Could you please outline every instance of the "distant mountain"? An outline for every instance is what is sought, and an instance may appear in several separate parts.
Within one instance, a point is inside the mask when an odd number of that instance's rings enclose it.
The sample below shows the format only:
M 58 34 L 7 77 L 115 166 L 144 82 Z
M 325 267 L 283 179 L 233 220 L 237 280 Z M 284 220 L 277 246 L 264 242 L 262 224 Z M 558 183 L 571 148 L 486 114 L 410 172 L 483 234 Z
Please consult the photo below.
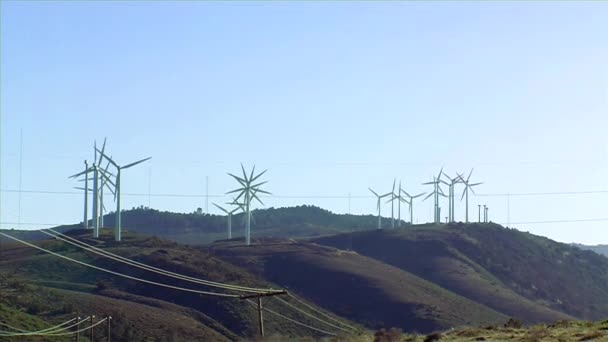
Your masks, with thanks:
M 551 321 L 566 315 L 582 319 L 601 319 L 608 316 L 608 259 L 600 255 L 542 237 L 492 224 L 467 224 L 457 223 L 445 225 L 422 225 L 407 229 L 358 232 L 314 239 L 317 243 L 344 249 L 351 249 L 361 254 L 397 267 L 504 314 L 522 319 L 527 322 Z
M 608 245 L 588 245 L 573 243 L 572 245 L 584 250 L 589 250 L 605 256 L 608 256 Z
M 324 209 L 314 206 L 303 205 L 294 207 L 259 209 L 253 210 L 252 237 L 279 237 L 292 238 L 313 237 L 375 228 L 377 224 L 377 216 L 363 215 L 336 214 Z M 162 237 L 180 243 L 192 245 L 202 245 L 227 238 L 227 216 L 192 213 L 176 213 L 140 207 L 122 212 L 122 221 L 123 229 Z M 233 237 L 244 236 L 244 215 L 240 213 L 232 216 Z M 109 214 L 104 216 L 104 223 L 106 227 L 113 227 L 115 223 L 115 214 Z M 44 238 L 45 235 L 24 231 L 30 238 Z M 382 218 L 383 226 L 390 227 L 391 218 Z M 77 225 L 61 226 L 62 231 L 80 227 Z

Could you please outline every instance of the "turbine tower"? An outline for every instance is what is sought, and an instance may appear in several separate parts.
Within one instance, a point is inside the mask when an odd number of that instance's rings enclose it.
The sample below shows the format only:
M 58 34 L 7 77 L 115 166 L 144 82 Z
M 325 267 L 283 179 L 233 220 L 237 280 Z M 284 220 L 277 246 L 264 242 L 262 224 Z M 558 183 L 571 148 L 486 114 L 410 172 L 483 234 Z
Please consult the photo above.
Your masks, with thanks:
M 116 168 L 117 172 L 116 177 L 115 190 L 114 197 L 116 201 L 116 211 L 115 234 L 115 241 L 121 241 L 122 232 L 121 215 L 121 171 L 129 168 L 144 162 L 152 158 L 148 157 L 129 164 L 123 166 L 119 166 L 113 159 L 105 155 L 103 151 L 99 151 L 102 157 L 104 158 Z
M 391 199 L 386 203 L 390 202 L 391 204 L 391 228 L 393 229 L 395 228 L 394 213 L 394 200 L 395 200 L 397 195 L 395 194 L 395 190 L 396 180 L 395 178 L 393 184 L 392 189 L 390 195 L 391 195 Z
M 255 164 L 248 176 L 242 163 L 241 167 L 243 176 L 239 177 L 230 173 L 227 174 L 237 180 L 241 187 L 237 189 L 228 192 L 226 194 L 239 193 L 234 200 L 236 203 L 242 196 L 243 200 L 242 204 L 246 217 L 246 230 L 245 235 L 246 241 L 246 245 L 251 245 L 251 204 L 254 199 L 263 205 L 263 203 L 256 194 L 258 193 L 271 194 L 271 193 L 260 189 L 260 186 L 268 182 L 266 181 L 255 184 L 253 183 L 268 171 L 266 170 L 254 176 L 255 172 Z
M 465 186 L 463 193 L 461 197 L 461 202 L 464 196 L 465 198 L 466 196 L 466 203 L 465 207 L 466 211 L 465 218 L 465 222 L 468 223 L 469 221 L 468 215 L 469 213 L 468 207 L 469 203 L 469 194 L 468 196 L 469 189 L 474 195 L 475 193 L 472 187 L 484 184 L 480 182 L 471 184 L 469 181 L 473 170 L 472 168 L 466 180 L 464 180 L 462 176 L 459 175 L 462 180 L 462 181 Z
M 400 180 L 398 191 L 397 195 L 393 192 L 390 200 L 389 200 L 391 203 L 397 200 L 398 206 L 398 227 L 400 228 L 402 224 L 401 217 L 401 202 L 409 204 L 409 202 L 403 198 L 402 194 L 403 190 L 402 189 L 401 182 Z
M 404 201 L 409 204 L 410 218 L 410 223 L 412 226 L 413 222 L 413 201 L 414 199 L 424 195 L 426 193 L 422 193 L 412 196 L 404 190 L 400 190 L 409 198 L 409 201 L 405 200 Z
M 228 239 L 232 239 L 232 223 L 231 225 L 232 218 L 232 214 L 238 210 L 239 206 L 230 211 L 214 203 L 212 204 L 222 211 L 227 214 L 227 237 Z M 231 203 L 226 203 L 229 204 L 233 204 Z
M 375 191 L 370 188 L 367 188 L 377 197 L 377 201 L 378 219 L 378 229 L 380 229 L 382 228 L 381 221 L 381 202 L 382 198 L 386 197 L 392 194 L 391 192 L 381 195 L 377 194 Z
M 100 176 L 112 183 L 105 171 L 98 166 L 101 162 L 101 156 L 99 159 L 99 163 L 97 163 L 97 151 L 96 142 L 94 142 L 94 161 L 92 166 L 79 173 L 71 176 L 68 178 L 75 178 L 82 175 L 85 175 L 85 185 L 84 189 L 85 193 L 85 217 L 88 205 L 88 173 L 93 173 L 93 196 L 92 213 L 94 233 L 94 237 L 99 237 L 99 212 L 100 208 L 99 201 L 99 180 Z M 103 152 L 105 150 L 106 140 L 105 138 L 102 149 Z M 89 164 L 85 162 L 85 166 Z M 88 221 L 88 217 L 84 219 Z
M 428 199 L 432 195 L 434 195 L 434 223 L 440 223 L 440 215 L 439 200 L 439 196 L 447 197 L 443 192 L 440 186 L 441 180 L 441 176 L 443 172 L 443 167 L 440 171 L 437 176 L 438 177 L 433 176 L 433 181 L 422 184 L 425 185 L 434 185 L 434 190 L 428 196 L 424 198 L 424 200 Z
M 454 212 L 455 214 L 454 202 L 455 204 L 454 197 L 455 192 L 454 189 L 456 184 L 459 183 L 463 182 L 462 178 L 457 172 L 457 176 L 454 178 L 450 178 L 444 171 L 443 175 L 450 181 L 446 182 L 442 180 L 442 183 L 446 184 L 449 188 L 449 192 L 448 197 L 449 201 L 448 222 L 453 222 L 455 221 L 455 217 Z

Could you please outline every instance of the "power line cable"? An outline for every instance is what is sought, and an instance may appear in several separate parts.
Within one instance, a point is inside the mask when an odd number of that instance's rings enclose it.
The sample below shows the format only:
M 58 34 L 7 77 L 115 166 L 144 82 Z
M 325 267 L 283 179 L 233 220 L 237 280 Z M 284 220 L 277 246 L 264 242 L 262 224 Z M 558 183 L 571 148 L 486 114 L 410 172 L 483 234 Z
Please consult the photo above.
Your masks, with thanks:
M 337 336 L 337 334 L 321 329 L 311 326 L 296 320 L 283 315 L 265 307 L 263 307 L 263 310 L 293 323 L 310 329 L 319 332 L 332 336 Z M 258 306 L 250 300 L 248 298 L 247 302 L 253 306 L 256 307 Z
M 289 296 L 295 300 L 309 309 L 337 323 L 347 327 L 353 330 L 358 330 L 358 329 L 339 320 L 329 315 L 310 305 L 290 292 L 288 292 L 288 296 Z
M 283 290 L 255 288 L 209 281 L 169 271 L 152 266 L 130 259 L 121 256 L 104 250 L 90 245 L 66 235 L 48 228 L 51 233 L 43 230 L 40 231 L 43 233 L 80 248 L 84 249 L 91 252 L 114 260 L 123 263 L 142 269 L 159 274 L 178 279 L 204 285 L 231 290 L 246 292 L 257 293 L 279 292 Z
M 66 256 L 47 250 L 43 248 L 19 239 L 4 233 L 0 232 L 0 235 L 4 236 L 10 239 L 14 240 L 31 247 L 50 254 L 78 264 L 111 274 L 125 278 L 141 282 L 177 290 L 195 293 L 204 295 L 208 295 L 221 297 L 234 298 L 238 298 L 241 296 L 234 294 L 223 293 L 204 291 L 180 287 L 156 282 L 135 277 L 109 270 L 103 268 L 70 258 Z
M 57 325 L 51 327 L 36 331 L 29 331 L 15 327 L 12 326 L 5 323 L 0 322 L 0 325 L 4 326 L 10 329 L 15 330 L 15 332 L 5 331 L 0 331 L 0 333 L 5 334 L 7 333 L 12 334 L 14 333 L 19 334 L 40 333 L 55 330 L 73 322 L 73 321 L 79 319 L 77 318 L 72 318 L 72 319 Z
M 83 332 L 91 329 L 107 321 L 108 319 L 107 317 L 99 321 L 92 325 L 88 326 L 85 327 L 79 330 L 63 333 L 44 334 L 43 336 L 64 336 L 71 335 Z
M 309 317 L 332 327 L 343 331 L 348 333 L 352 333 L 355 331 L 353 330 L 345 329 L 341 327 L 328 322 L 317 317 L 312 314 L 305 311 L 286 301 L 279 298 L 276 298 L 278 301 L 299 312 Z

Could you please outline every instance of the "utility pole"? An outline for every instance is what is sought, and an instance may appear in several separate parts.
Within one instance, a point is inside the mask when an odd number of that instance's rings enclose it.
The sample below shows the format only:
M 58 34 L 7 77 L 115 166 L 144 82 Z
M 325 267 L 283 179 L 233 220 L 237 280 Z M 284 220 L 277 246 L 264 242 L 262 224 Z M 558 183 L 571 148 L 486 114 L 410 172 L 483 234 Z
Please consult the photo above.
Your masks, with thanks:
M 209 206 L 208 208 L 209 200 L 209 179 L 207 175 L 206 177 L 206 213 L 209 214 Z
M 94 327 L 93 325 L 95 316 L 93 315 L 91 315 L 90 324 L 90 342 L 93 342 L 94 340 Z
M 18 206 L 18 226 L 20 230 L 21 228 L 21 208 L 22 186 L 22 170 L 23 148 L 23 129 L 21 129 L 20 132 L 20 148 L 19 159 L 19 185 Z
M 484 203 L 483 208 L 484 206 L 484 223 L 487 223 L 487 207 Z
M 111 323 L 112 317 L 108 315 L 106 316 L 107 322 L 107 342 L 111 342 Z
M 489 207 L 484 208 L 486 209 L 486 215 L 485 213 L 486 219 L 486 223 L 490 222 L 489 221 L 489 217 L 488 212 L 489 214 Z
M 80 331 L 79 327 L 81 318 L 77 315 L 77 319 L 76 332 L 76 342 L 80 342 L 79 329 Z
M 262 302 L 262 297 L 268 297 L 278 295 L 286 295 L 287 291 L 283 290 L 280 291 L 264 293 L 248 295 L 244 295 L 240 296 L 240 300 L 247 300 L 252 298 L 256 298 L 257 300 L 258 321 L 259 329 L 259 335 L 264 338 L 263 312 L 262 314 L 263 309 Z
M 350 216 L 351 212 L 351 194 L 349 191 L 348 196 L 348 213 Z
M 510 194 L 507 194 L 507 227 L 510 226 Z

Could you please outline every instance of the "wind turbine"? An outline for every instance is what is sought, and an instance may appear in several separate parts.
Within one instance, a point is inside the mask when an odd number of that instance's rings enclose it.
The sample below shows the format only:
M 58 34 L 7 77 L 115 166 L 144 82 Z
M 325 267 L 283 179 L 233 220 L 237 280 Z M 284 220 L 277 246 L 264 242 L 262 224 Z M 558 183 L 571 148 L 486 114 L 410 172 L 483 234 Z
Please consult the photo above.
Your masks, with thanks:
M 390 201 L 391 203 L 397 200 L 398 206 L 398 224 L 400 228 L 402 224 L 401 217 L 401 202 L 409 204 L 410 203 L 401 196 L 401 195 L 403 191 L 401 186 L 401 182 L 400 180 L 398 191 L 397 195 L 393 192 L 390 194 L 392 194 L 391 198 L 388 202 Z
M 214 203 L 212 204 L 222 211 L 227 214 L 227 233 L 228 239 L 232 239 L 232 223 L 231 225 L 232 218 L 232 214 L 238 210 L 240 206 L 235 207 L 233 210 L 229 211 L 222 207 Z M 231 203 L 226 203 L 229 204 L 233 204 Z
M 404 201 L 409 204 L 410 218 L 410 224 L 413 225 L 413 201 L 414 199 L 424 195 L 426 193 L 422 193 L 412 196 L 404 190 L 400 190 L 409 198 L 409 201 L 405 200 Z
M 121 241 L 122 230 L 121 219 L 121 171 L 129 168 L 144 162 L 152 158 L 148 157 L 129 164 L 123 166 L 119 166 L 113 159 L 104 154 L 103 150 L 99 151 L 101 155 L 100 160 L 102 156 L 117 169 L 115 188 L 115 192 L 114 194 L 116 202 L 116 211 L 115 234 L 115 241 Z
M 397 195 L 395 193 L 396 178 L 394 180 L 391 192 L 390 191 L 391 199 L 386 203 L 391 202 L 391 228 L 393 229 L 395 228 L 394 213 L 394 200 L 395 200 Z
M 93 215 L 93 219 L 94 237 L 99 237 L 99 177 L 108 178 L 103 169 L 100 169 L 98 165 L 101 163 L 101 156 L 99 159 L 99 163 L 97 163 L 97 151 L 96 142 L 94 142 L 94 161 L 92 166 L 88 168 L 81 172 L 71 176 L 68 178 L 75 178 L 81 175 L 85 175 L 85 185 L 86 185 L 84 189 L 88 189 L 88 173 L 91 172 L 93 173 L 93 205 L 92 209 Z M 88 206 L 88 201 L 87 190 L 85 190 L 85 206 Z M 105 138 L 102 149 L 103 152 L 105 150 L 106 140 Z M 85 215 L 87 210 L 85 207 Z M 84 164 L 88 166 L 88 163 Z
M 454 190 L 455 184 L 463 182 L 462 178 L 457 172 L 457 176 L 454 178 L 450 178 L 444 171 L 443 175 L 450 181 L 449 183 L 442 180 L 442 182 L 448 186 L 449 188 L 449 195 L 448 193 L 449 201 L 449 206 L 448 221 L 450 222 L 454 222 L 455 220 L 454 216 L 455 218 L 454 211 L 455 213 L 454 202 L 454 195 L 455 191 Z
M 227 174 L 234 178 L 242 187 L 228 192 L 226 194 L 239 193 L 234 200 L 236 203 L 242 196 L 243 200 L 243 208 L 246 215 L 246 245 L 251 245 L 251 206 L 253 199 L 257 200 L 260 204 L 264 205 L 257 195 L 257 193 L 271 194 L 271 193 L 260 189 L 260 186 L 268 182 L 266 181 L 255 184 L 253 183 L 268 171 L 266 170 L 254 176 L 255 170 L 255 164 L 248 176 L 245 169 L 241 163 L 241 167 L 243 176 L 239 177 L 230 173 Z
M 466 207 L 465 222 L 468 223 L 469 221 L 468 215 L 469 213 L 468 206 L 469 200 L 469 196 L 468 194 L 469 190 L 475 194 L 473 187 L 476 186 L 484 184 L 480 182 L 471 184 L 469 183 L 471 175 L 473 171 L 473 169 L 472 168 L 466 180 L 460 175 L 459 175 L 462 180 L 462 181 L 465 186 L 463 193 L 461 197 L 461 202 L 464 196 L 466 196 L 466 204 L 465 209 Z
M 433 181 L 422 184 L 425 185 L 434 185 L 434 190 L 428 196 L 424 198 L 424 200 L 428 199 L 432 195 L 434 195 L 434 223 L 440 223 L 440 215 L 439 200 L 439 196 L 447 197 L 443 192 L 440 186 L 441 180 L 441 176 L 443 172 L 443 166 L 440 171 L 437 176 L 438 177 L 433 176 Z
M 378 229 L 381 229 L 381 199 L 392 194 L 392 192 L 387 193 L 382 195 L 378 195 L 375 191 L 370 188 L 367 188 L 377 197 L 377 201 L 378 219 Z

